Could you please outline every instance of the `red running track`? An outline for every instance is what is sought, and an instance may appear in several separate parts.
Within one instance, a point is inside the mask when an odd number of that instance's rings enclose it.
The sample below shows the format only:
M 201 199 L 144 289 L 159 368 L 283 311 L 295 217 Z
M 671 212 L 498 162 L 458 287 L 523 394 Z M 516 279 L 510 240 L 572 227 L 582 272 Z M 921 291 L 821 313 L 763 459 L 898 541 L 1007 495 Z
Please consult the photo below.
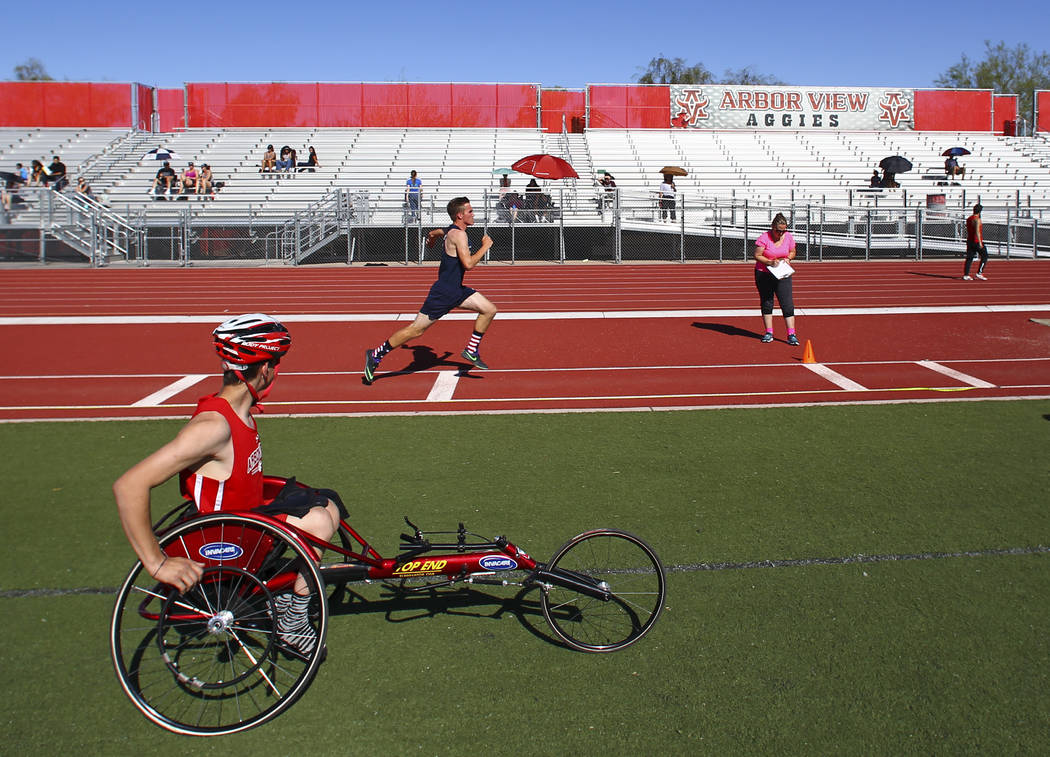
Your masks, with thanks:
M 295 343 L 266 409 L 269 414 L 325 414 L 459 412 L 538 412 L 555 410 L 626 409 L 1032 397 L 1050 397 L 1050 328 L 1033 322 L 1028 312 L 800 317 L 800 334 L 812 343 L 819 365 L 803 365 L 801 348 L 759 342 L 757 317 L 734 317 L 514 320 L 497 323 L 483 344 L 483 353 L 494 369 L 486 372 L 468 371 L 458 354 L 470 330 L 467 322 L 438 323 L 413 345 L 388 355 L 373 386 L 363 386 L 360 373 L 364 348 L 380 343 L 395 326 L 391 321 L 356 323 L 297 323 L 293 328 Z M 192 324 L 20 326 L 15 328 L 19 347 L 7 356 L 0 380 L 4 390 L 0 420 L 186 416 L 199 396 L 217 389 L 216 367 L 206 325 Z
M 277 314 L 415 313 L 435 276 L 434 265 L 375 267 L 120 269 L 21 269 L 0 271 L 0 316 L 179 315 L 210 315 L 258 311 Z M 548 265 L 487 265 L 468 273 L 467 283 L 485 294 L 505 312 L 549 312 L 756 308 L 752 266 L 741 264 Z M 1046 303 L 1050 300 L 1050 260 L 1016 260 L 990 262 L 988 282 L 961 282 L 961 261 L 796 263 L 795 301 L 801 308 L 928 306 L 967 306 Z

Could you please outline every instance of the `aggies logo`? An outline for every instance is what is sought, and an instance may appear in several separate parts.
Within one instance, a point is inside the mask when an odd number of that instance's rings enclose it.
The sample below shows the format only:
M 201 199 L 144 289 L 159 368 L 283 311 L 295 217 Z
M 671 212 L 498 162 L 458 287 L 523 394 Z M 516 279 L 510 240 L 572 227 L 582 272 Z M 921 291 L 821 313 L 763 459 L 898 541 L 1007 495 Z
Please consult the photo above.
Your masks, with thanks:
M 262 472 L 262 453 L 261 446 L 258 435 L 256 435 L 256 447 L 249 456 L 247 462 L 247 473 L 249 476 Z
M 679 112 L 672 120 L 672 124 L 677 127 L 695 126 L 698 122 L 709 118 L 708 109 L 710 105 L 709 98 L 698 89 L 686 89 L 675 99 L 673 104 L 679 108 Z
M 887 94 L 879 100 L 880 115 L 877 117 L 881 121 L 888 122 L 891 128 L 897 128 L 901 122 L 912 120 L 909 111 L 912 104 L 899 92 L 892 92 Z

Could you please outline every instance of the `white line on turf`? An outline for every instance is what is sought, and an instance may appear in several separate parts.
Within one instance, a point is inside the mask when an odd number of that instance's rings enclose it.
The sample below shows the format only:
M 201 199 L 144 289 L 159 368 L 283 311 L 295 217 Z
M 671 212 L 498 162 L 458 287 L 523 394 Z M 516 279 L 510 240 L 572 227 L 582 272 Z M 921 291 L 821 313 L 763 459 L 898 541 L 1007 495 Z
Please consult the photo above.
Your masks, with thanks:
M 209 377 L 208 374 L 192 374 L 185 376 L 133 403 L 130 407 L 154 407 L 159 405 L 171 397 L 188 388 Z
M 926 360 L 917 361 L 919 365 L 961 382 L 977 388 L 996 388 L 995 384 L 983 380 L 948 367 L 934 361 Z

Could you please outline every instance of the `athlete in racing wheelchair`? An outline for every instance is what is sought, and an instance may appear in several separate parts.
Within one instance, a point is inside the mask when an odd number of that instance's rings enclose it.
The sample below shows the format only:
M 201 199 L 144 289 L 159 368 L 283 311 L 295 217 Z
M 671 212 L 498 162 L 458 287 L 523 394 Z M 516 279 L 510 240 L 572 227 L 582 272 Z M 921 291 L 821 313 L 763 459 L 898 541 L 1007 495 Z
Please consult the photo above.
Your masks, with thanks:
M 233 317 L 223 322 L 213 332 L 214 346 L 223 364 L 223 385 L 218 393 L 201 398 L 192 417 L 175 438 L 125 472 L 112 486 L 122 525 L 145 570 L 158 581 L 175 587 L 184 594 L 201 580 L 204 564 L 184 557 L 165 555 L 150 524 L 150 490 L 179 474 L 182 495 L 193 502 L 199 513 L 253 510 L 274 518 L 325 541 L 330 541 L 346 512 L 335 491 L 306 488 L 291 479 L 276 488 L 273 477 L 266 477 L 269 488 L 277 494 L 266 497 L 259 432 L 250 411 L 269 393 L 277 376 L 279 363 L 291 346 L 291 335 L 281 323 L 266 315 L 256 313 Z M 277 630 L 283 641 L 305 654 L 312 652 L 318 636 L 308 617 L 310 595 L 300 574 L 292 591 L 276 596 Z

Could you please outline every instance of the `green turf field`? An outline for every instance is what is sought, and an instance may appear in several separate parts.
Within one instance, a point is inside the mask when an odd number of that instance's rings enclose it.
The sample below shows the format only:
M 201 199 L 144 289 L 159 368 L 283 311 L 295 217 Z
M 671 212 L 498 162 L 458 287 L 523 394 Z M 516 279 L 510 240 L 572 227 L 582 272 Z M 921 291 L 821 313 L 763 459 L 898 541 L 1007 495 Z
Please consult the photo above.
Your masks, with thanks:
M 1044 754 L 1050 741 L 1050 513 L 1050 405 L 1039 400 L 878 406 L 643 413 L 336 419 L 261 418 L 267 470 L 342 491 L 353 523 L 384 554 L 394 554 L 405 514 L 426 530 L 454 528 L 459 521 L 484 535 L 504 534 L 541 560 L 579 531 L 606 525 L 636 532 L 652 544 L 669 568 L 668 606 L 651 634 L 632 648 L 610 656 L 573 653 L 553 643 L 533 596 L 503 589 L 459 591 L 444 601 L 385 601 L 381 586 L 364 587 L 357 613 L 337 609 L 330 626 L 328 659 L 307 694 L 277 721 L 246 733 L 212 740 L 173 736 L 148 723 L 122 694 L 109 661 L 107 635 L 113 593 L 132 561 L 108 489 L 119 472 L 175 433 L 175 421 L 0 424 L 5 459 L 0 608 L 5 636 L 0 648 L 0 673 L 8 685 L 0 707 L 4 753 L 301 755 L 518 753 L 526 755 L 715 754 Z M 157 512 L 178 499 L 170 485 L 155 496 Z

